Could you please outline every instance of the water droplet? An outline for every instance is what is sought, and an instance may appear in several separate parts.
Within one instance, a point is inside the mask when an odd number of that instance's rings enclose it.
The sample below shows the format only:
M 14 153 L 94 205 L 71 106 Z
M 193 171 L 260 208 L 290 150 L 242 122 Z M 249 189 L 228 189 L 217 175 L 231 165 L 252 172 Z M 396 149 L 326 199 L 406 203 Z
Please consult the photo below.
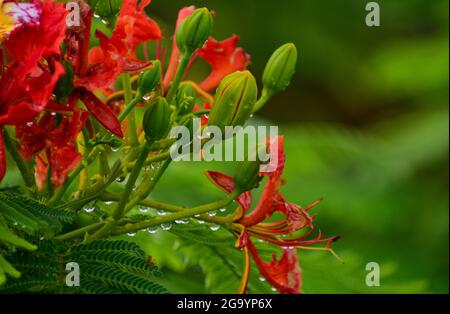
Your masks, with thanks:
M 100 18 L 100 15 L 96 13 L 95 13 L 92 15 L 96 18 Z
M 150 227 L 146 229 L 147 232 L 151 234 L 155 234 L 157 232 L 158 228 L 159 227 Z
M 126 234 L 129 235 L 127 236 L 133 237 L 137 234 L 134 232 L 130 232 Z
M 251 113 L 250 118 L 253 118 L 254 115 L 252 114 Z
M 208 216 L 212 217 L 216 216 L 217 212 L 216 214 L 216 211 L 212 211 L 208 213 Z
M 265 282 L 266 281 L 265 277 L 261 276 L 260 275 L 259 279 L 261 282 Z
M 92 213 L 95 209 L 95 205 L 91 203 L 86 205 L 83 208 L 83 210 L 87 213 Z
M 221 212 L 225 212 L 228 210 L 226 208 L 222 208 L 218 210 Z
M 165 216 L 166 214 L 166 212 L 162 210 L 157 210 L 157 215 L 161 216 Z
M 118 152 L 119 151 L 119 147 L 111 147 L 111 151 L 114 152 Z
M 138 205 L 138 210 L 142 213 L 148 213 L 150 209 L 148 207 L 141 205 L 139 207 Z
M 105 201 L 103 202 L 107 205 L 109 205 L 113 204 L 113 201 Z
M 270 289 L 275 292 L 277 291 L 277 288 L 273 287 Z
M 168 223 L 164 223 L 162 224 L 161 225 L 161 229 L 165 231 L 167 231 L 171 229 L 172 228 L 172 224 Z
M 109 25 L 109 22 L 106 20 L 102 19 L 101 22 L 105 25 Z
M 122 182 L 126 179 L 125 178 L 124 176 L 120 176 L 116 178 L 116 181 L 118 182 Z
M 194 215 L 195 218 L 198 218 L 202 215 L 199 214 Z
M 216 231 L 220 229 L 220 225 L 210 225 L 210 229 L 213 231 Z
M 152 98 L 151 97 L 150 95 L 147 95 L 143 96 L 143 98 L 144 101 L 148 101 Z
M 204 224 L 206 222 L 202 220 L 198 220 L 199 225 L 200 224 Z
M 181 219 L 175 220 L 175 223 L 180 224 L 187 224 L 189 223 L 189 219 L 185 218 L 183 219 Z

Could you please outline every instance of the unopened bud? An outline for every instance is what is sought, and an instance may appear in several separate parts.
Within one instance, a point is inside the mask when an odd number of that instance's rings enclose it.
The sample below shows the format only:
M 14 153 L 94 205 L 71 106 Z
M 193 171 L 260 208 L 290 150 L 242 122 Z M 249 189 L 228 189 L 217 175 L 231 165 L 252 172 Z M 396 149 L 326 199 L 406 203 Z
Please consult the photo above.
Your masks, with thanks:
M 240 194 L 247 191 L 251 190 L 256 187 L 257 187 L 261 179 L 260 172 L 261 167 L 262 163 L 259 157 L 262 154 L 258 153 L 259 148 L 260 149 L 265 149 L 265 146 L 262 146 L 257 149 L 251 151 L 251 153 L 246 160 L 242 162 L 237 172 L 234 177 L 235 186 L 235 190 Z
M 254 106 L 256 102 L 258 91 L 256 81 L 252 74 L 248 71 L 238 71 L 229 75 L 223 79 L 218 88 L 215 97 L 210 114 L 208 125 L 217 126 L 223 131 L 226 126 L 234 126 L 243 125 L 250 117 L 253 111 Z
M 193 108 L 195 104 L 196 96 L 196 92 L 194 88 L 191 83 L 185 82 L 184 82 L 180 84 L 177 94 L 176 99 L 176 100 L 178 108 L 178 114 L 180 115 L 184 115 L 192 112 Z
M 262 78 L 264 89 L 271 95 L 275 94 L 282 91 L 289 85 L 293 75 L 294 75 L 297 61 L 297 50 L 294 44 L 288 43 L 279 48 L 273 53 L 266 66 Z
M 152 142 L 163 138 L 167 134 L 170 124 L 170 120 L 171 112 L 170 107 L 165 98 L 159 97 L 146 111 L 143 118 L 143 127 L 147 141 Z
M 207 8 L 201 8 L 196 10 L 188 17 L 184 20 L 178 29 L 176 35 L 176 42 L 181 54 L 191 54 L 197 49 L 202 47 L 210 35 L 212 31 L 213 25 L 213 19 L 211 14 Z
M 161 78 L 161 65 L 159 60 L 154 60 L 156 61 L 152 61 L 152 67 L 139 75 L 137 83 L 137 92 L 139 97 L 143 97 L 148 93 L 152 91 L 160 84 Z

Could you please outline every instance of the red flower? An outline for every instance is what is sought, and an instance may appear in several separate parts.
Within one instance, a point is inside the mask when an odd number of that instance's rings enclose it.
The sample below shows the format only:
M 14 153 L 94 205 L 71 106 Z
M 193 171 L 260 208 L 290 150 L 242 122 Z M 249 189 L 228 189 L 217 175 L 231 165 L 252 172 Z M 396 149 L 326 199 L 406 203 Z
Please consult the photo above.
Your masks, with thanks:
M 206 61 L 211 65 L 212 71 L 208 77 L 198 85 L 205 91 L 209 91 L 217 87 L 221 80 L 226 76 L 236 71 L 241 71 L 246 68 L 250 61 L 250 55 L 244 52 L 243 48 L 238 48 L 237 45 L 239 41 L 239 36 L 234 35 L 220 42 L 211 37 L 208 40 L 202 48 L 197 51 L 197 55 Z
M 0 70 L 0 87 L 0 128 L 4 125 L 18 125 L 33 120 L 45 109 L 53 91 L 54 87 L 58 80 L 64 73 L 63 67 L 52 59 L 53 55 L 59 54 L 59 46 L 63 40 L 65 28 L 65 11 L 63 6 L 47 0 L 43 2 L 34 2 L 26 6 L 17 6 L 19 10 L 17 18 L 24 23 L 12 31 L 4 44 L 9 63 L 5 71 L 3 63 L 3 53 L 0 53 L 2 60 Z M 4 177 L 6 167 L 3 138 L 0 136 L 0 180 Z M 28 14 L 28 20 L 24 15 Z M 38 18 L 38 22 L 33 21 Z
M 152 40 L 160 40 L 162 37 L 161 31 L 157 23 L 146 15 L 144 9 L 150 2 L 150 0 L 144 0 L 137 6 L 137 0 L 130 0 L 124 2 L 114 30 L 110 39 L 97 29 L 96 34 L 100 42 L 100 47 L 95 47 L 90 50 L 87 59 L 86 55 L 75 58 L 77 64 L 83 62 L 88 64 L 79 65 L 78 74 L 79 78 L 75 81 L 75 85 L 84 87 L 89 90 L 94 90 L 100 88 L 109 86 L 114 83 L 119 75 L 125 71 L 137 71 L 149 65 L 148 62 L 137 60 L 135 56 L 135 49 L 142 43 Z M 87 50 L 84 46 L 85 42 L 89 43 L 89 34 L 92 15 L 91 9 L 87 6 L 83 8 L 85 27 L 82 35 L 76 33 L 78 29 L 73 29 L 72 37 L 76 37 L 78 41 L 78 46 L 84 49 L 78 49 L 79 53 L 87 54 Z M 72 40 L 72 45 L 77 43 Z
M 258 203 L 252 211 L 248 214 L 252 201 L 252 196 L 250 192 L 243 193 L 236 199 L 243 211 L 243 216 L 235 221 L 233 229 L 238 238 L 236 246 L 244 249 L 247 256 L 251 254 L 261 274 L 281 293 L 299 293 L 301 285 L 300 267 L 298 265 L 295 247 L 301 248 L 318 243 L 326 243 L 326 248 L 309 248 L 319 250 L 326 250 L 334 253 L 330 247 L 331 243 L 339 238 L 333 237 L 322 239 L 321 232 L 316 238 L 305 240 L 314 231 L 313 218 L 307 211 L 316 205 L 318 201 L 304 208 L 296 204 L 287 202 L 278 190 L 282 182 L 281 176 L 283 171 L 285 162 L 284 143 L 284 137 L 278 137 L 267 141 L 270 157 L 269 163 L 260 174 L 268 179 Z M 278 261 L 274 258 L 270 263 L 264 262 L 260 257 L 250 237 L 255 237 L 277 245 L 285 250 L 282 258 Z M 229 194 L 234 190 L 234 182 L 233 178 L 218 172 L 208 171 L 207 175 L 212 182 Z M 247 283 L 250 263 L 246 263 L 241 290 L 244 293 Z M 264 222 L 277 211 L 282 213 L 284 218 L 271 222 Z M 293 236 L 294 233 L 308 227 L 306 232 L 299 236 Z
M 81 12 L 83 23 L 82 27 L 75 27 L 71 28 L 67 39 L 68 45 L 67 57 L 72 63 L 77 78 L 73 81 L 76 88 L 75 92 L 95 118 L 108 130 L 118 137 L 123 137 L 120 123 L 110 108 L 94 95 L 93 91 L 100 88 L 106 88 L 113 84 L 124 71 L 137 71 L 148 66 L 149 62 L 139 61 L 135 56 L 135 48 L 142 43 L 151 40 L 160 40 L 162 37 L 160 29 L 156 22 L 149 18 L 144 10 L 151 0 L 144 0 L 138 5 L 136 0 L 131 0 L 123 3 L 115 28 L 110 39 L 97 29 L 96 34 L 100 42 L 100 47 L 95 47 L 88 51 L 92 16 L 91 8 L 87 5 L 82 5 Z
M 78 166 L 83 157 L 76 150 L 75 142 L 78 134 L 84 126 L 88 117 L 88 113 L 84 111 L 74 111 L 71 116 L 63 116 L 61 121 L 57 114 L 53 113 L 46 113 L 38 123 L 30 122 L 20 125 L 16 127 L 16 136 L 20 141 L 20 150 L 25 159 L 29 159 L 34 155 L 39 154 L 36 166 L 36 179 L 38 188 L 42 189 L 45 185 L 47 177 L 48 166 L 50 166 L 52 182 L 58 187 L 63 184 L 69 172 Z

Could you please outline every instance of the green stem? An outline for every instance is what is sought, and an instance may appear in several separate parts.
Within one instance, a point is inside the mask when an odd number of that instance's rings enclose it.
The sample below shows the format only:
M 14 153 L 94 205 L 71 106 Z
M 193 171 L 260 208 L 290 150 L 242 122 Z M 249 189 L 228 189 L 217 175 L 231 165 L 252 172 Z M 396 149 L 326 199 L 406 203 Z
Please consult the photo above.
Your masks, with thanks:
M 230 195 L 225 199 L 224 199 L 211 203 L 188 209 L 175 213 L 149 220 L 139 222 L 132 224 L 128 224 L 124 226 L 115 228 L 112 233 L 114 235 L 118 235 L 138 231 L 150 227 L 159 225 L 165 223 L 171 222 L 179 219 L 188 218 L 199 214 L 203 214 L 212 211 L 217 210 L 228 205 L 233 201 L 234 195 Z
M 124 92 L 124 96 L 125 104 L 127 104 L 126 108 L 127 112 L 124 111 L 122 114 L 127 117 L 128 123 L 128 137 L 130 145 L 134 147 L 139 145 L 136 129 L 136 123 L 135 114 L 133 110 L 135 105 L 135 101 L 133 100 L 130 73 L 124 73 L 122 76 L 122 85 Z
M 146 199 L 138 202 L 138 204 L 147 207 L 170 212 L 186 212 L 187 208 L 171 204 L 170 204 L 155 200 Z M 200 215 L 199 219 L 204 221 L 221 224 L 222 223 L 227 223 L 235 221 L 240 218 L 236 216 L 236 212 L 231 214 L 226 216 L 222 216 L 210 217 L 209 215 L 203 214 Z M 117 194 L 109 192 L 105 192 L 102 196 L 102 201 L 118 201 L 121 197 Z
M 130 112 L 142 99 L 139 97 L 135 98 L 124 108 L 124 109 L 118 117 L 119 122 L 122 122 L 127 116 Z
M 144 166 L 151 165 L 152 163 L 162 161 L 167 159 L 170 158 L 170 152 L 166 152 L 164 153 L 163 153 L 149 157 L 144 163 Z M 132 170 L 136 163 L 135 161 L 128 163 L 127 168 L 128 170 Z
M 72 231 L 55 237 L 56 240 L 61 240 L 61 241 L 70 239 L 85 235 L 87 233 L 97 230 L 105 224 L 105 222 L 98 222 Z
M 67 191 L 71 184 L 85 167 L 86 167 L 95 160 L 100 151 L 97 147 L 93 149 L 93 150 L 89 155 L 87 159 L 83 162 L 69 175 L 64 183 L 56 192 L 53 196 L 47 203 L 50 207 L 55 205 L 61 200 L 65 193 Z
M 165 161 L 159 169 L 155 176 L 149 176 L 145 177 L 141 184 L 141 185 L 134 198 L 130 200 L 125 209 L 125 212 L 128 212 L 136 205 L 142 200 L 144 199 L 151 193 L 158 182 L 162 175 L 168 167 L 172 159 L 166 159 Z
M 150 147 L 151 147 L 150 143 L 146 143 L 142 149 L 142 150 L 129 177 L 124 190 L 117 206 L 112 213 L 112 217 L 116 220 L 120 219 L 123 215 L 124 210 L 126 205 L 129 200 L 130 195 L 135 185 L 137 179 L 140 173 L 150 151 Z
M 4 137 L 4 143 L 6 147 L 16 164 L 27 187 L 32 187 L 35 183 L 34 177 L 29 167 L 23 158 L 18 150 L 16 145 L 6 129 L 5 127 L 3 131 Z
M 190 60 L 191 54 L 186 54 L 188 55 L 181 55 L 180 60 L 175 77 L 171 84 L 169 88 L 169 91 L 167 95 L 167 100 L 169 104 L 171 104 L 173 99 L 186 71 L 188 65 Z
M 257 112 L 259 110 L 270 100 L 273 95 L 273 94 L 266 89 L 263 89 L 262 94 L 260 98 L 256 103 L 254 107 L 253 113 Z

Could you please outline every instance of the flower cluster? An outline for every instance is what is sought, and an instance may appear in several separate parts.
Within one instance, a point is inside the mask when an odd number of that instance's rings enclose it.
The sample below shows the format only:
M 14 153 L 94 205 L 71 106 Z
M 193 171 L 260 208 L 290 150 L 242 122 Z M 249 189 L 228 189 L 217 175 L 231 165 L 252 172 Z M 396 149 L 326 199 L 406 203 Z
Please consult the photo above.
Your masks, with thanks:
M 332 252 L 330 245 L 338 237 L 322 238 L 321 233 L 312 239 L 308 239 L 315 229 L 309 211 L 317 202 L 305 208 L 287 201 L 280 192 L 285 158 L 283 137 L 268 138 L 269 154 L 279 161 L 272 172 L 256 172 L 252 178 L 248 171 L 241 171 L 246 177 L 234 177 L 212 171 L 206 172 L 211 181 L 228 194 L 224 200 L 188 209 L 161 205 L 162 209 L 176 212 L 157 219 L 150 219 L 124 224 L 124 217 L 137 205 L 145 202 L 170 162 L 168 151 L 172 142 L 168 134 L 171 126 L 188 125 L 195 116 L 202 116 L 203 126 L 242 125 L 274 95 L 287 87 L 295 70 L 298 51 L 292 43 L 279 48 L 268 62 L 262 79 L 263 89 L 258 94 L 257 81 L 247 69 L 251 56 L 240 47 L 237 34 L 221 41 L 211 36 L 214 15 L 206 8 L 185 7 L 179 11 L 167 66 L 165 62 L 167 49 L 162 45 L 164 35 L 160 26 L 145 13 L 151 0 L 125 0 L 107 33 L 94 28 L 97 11 L 82 0 L 78 0 L 80 25 L 68 25 L 66 18 L 69 13 L 63 4 L 52 0 L 34 0 L 27 2 L 0 0 L 0 181 L 7 170 L 5 147 L 9 150 L 21 173 L 31 196 L 45 198 L 47 203 L 77 211 L 92 200 L 107 200 L 117 202 L 109 218 L 59 236 L 60 240 L 83 237 L 85 243 L 100 238 L 139 230 L 168 221 L 200 215 L 236 201 L 238 205 L 232 216 L 208 219 L 225 225 L 237 238 L 236 247 L 244 252 L 245 266 L 240 291 L 245 293 L 252 256 L 261 274 L 281 293 L 299 293 L 301 288 L 301 275 L 296 249 L 320 249 Z M 283 257 L 267 262 L 261 258 L 253 241 L 255 237 L 283 248 Z M 210 67 L 210 73 L 199 82 L 185 81 L 186 75 L 198 59 L 203 59 Z M 261 180 L 266 180 L 264 190 L 255 208 L 251 210 L 252 191 Z M 106 190 L 117 178 L 128 178 L 120 195 Z M 108 156 L 120 146 L 123 156 L 110 167 Z M 156 60 L 148 60 L 148 42 L 157 42 Z M 101 160 L 96 175 L 88 176 L 89 167 L 95 160 Z M 68 198 L 66 194 L 74 180 L 79 180 L 78 190 Z M 158 171 L 142 171 L 146 165 L 162 163 Z M 141 122 L 134 114 L 141 110 L 146 111 Z M 276 213 L 284 217 L 279 220 L 269 219 Z M 317 243 L 326 243 L 324 248 L 310 247 Z M 142 173 L 142 179 L 137 189 L 135 184 Z

